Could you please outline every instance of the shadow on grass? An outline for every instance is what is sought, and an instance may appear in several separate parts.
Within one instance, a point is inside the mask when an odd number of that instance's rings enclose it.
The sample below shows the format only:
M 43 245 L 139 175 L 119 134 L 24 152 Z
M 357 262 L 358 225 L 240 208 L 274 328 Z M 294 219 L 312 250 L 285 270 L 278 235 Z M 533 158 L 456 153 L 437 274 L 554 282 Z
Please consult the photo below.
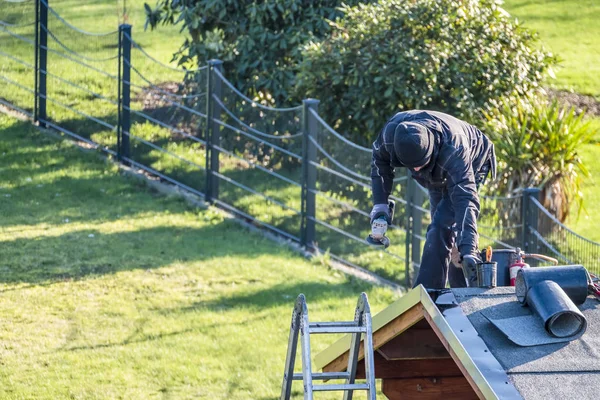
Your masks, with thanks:
M 304 282 L 279 284 L 266 288 L 261 288 L 251 292 L 244 292 L 229 296 L 222 296 L 214 300 L 197 302 L 190 306 L 176 309 L 160 310 L 165 314 L 193 312 L 205 308 L 214 311 L 222 312 L 229 310 L 254 308 L 258 310 L 264 310 L 271 307 L 288 306 L 292 309 L 296 300 L 296 296 L 303 292 L 308 303 L 329 299 L 355 298 L 357 292 L 368 290 L 372 286 L 362 281 L 349 277 L 342 282 L 335 283 L 321 282 Z M 355 290 L 348 290 L 351 286 Z
M 36 284 L 60 281 L 77 280 L 92 276 L 112 274 L 122 271 L 141 269 L 148 270 L 170 265 L 177 262 L 189 262 L 228 257 L 242 256 L 246 259 L 267 255 L 281 254 L 281 249 L 260 236 L 248 235 L 248 232 L 233 221 L 226 221 L 206 226 L 197 229 L 165 226 L 142 230 L 106 234 L 93 230 L 77 230 L 54 237 L 28 238 L 0 242 L 0 246 L 3 250 L 3 259 L 0 263 L 0 283 L 27 283 Z
M 147 187 L 144 183 L 133 180 L 127 180 L 112 171 L 110 175 L 97 174 L 87 177 L 75 178 L 64 176 L 54 179 L 49 183 L 36 183 L 36 173 L 23 174 L 19 180 L 31 179 L 31 182 L 16 183 L 16 188 L 0 188 L 0 212 L 3 216 L 0 220 L 0 226 L 12 231 L 11 226 L 33 226 L 41 224 L 55 225 L 69 223 L 96 222 L 101 223 L 136 217 L 150 213 L 161 213 L 165 211 L 166 203 L 173 203 L 173 201 Z M 190 209 L 192 208 L 183 204 L 183 200 L 180 200 L 183 208 Z M 29 229 L 24 227 L 20 230 Z
M 20 122 L 0 131 L 0 215 L 0 227 L 8 227 L 16 225 L 34 225 L 42 223 L 63 224 L 66 220 L 81 222 L 98 220 L 107 221 L 120 219 L 128 216 L 152 212 L 163 212 L 165 207 L 164 201 L 155 199 L 151 202 L 146 191 L 135 191 L 136 187 L 146 187 L 141 182 L 124 180 L 111 165 L 107 164 L 88 154 L 76 151 L 38 133 L 29 123 Z
M 0 211 L 9 216 L 0 220 L 0 226 L 27 225 L 44 223 L 54 225 L 70 222 L 113 221 L 146 213 L 164 212 L 168 202 L 158 199 L 149 199 L 147 190 L 135 191 L 136 186 L 144 186 L 123 180 L 109 164 L 99 165 L 99 161 L 88 154 L 78 152 L 38 133 L 22 134 L 34 130 L 28 122 L 18 122 L 0 131 L 4 140 L 0 145 L 0 150 L 6 154 L 0 162 L 0 169 L 10 169 L 10 174 L 5 176 L 4 181 L 10 182 L 14 189 L 0 190 Z M 300 216 L 252 193 L 221 180 L 220 198 L 227 203 L 259 219 L 295 236 L 300 236 Z M 224 159 L 222 174 L 259 192 L 266 192 L 278 201 L 296 209 L 300 209 L 300 189 L 257 169 L 231 165 Z M 136 159 L 185 184 L 204 192 L 205 173 L 174 163 L 174 159 L 145 146 L 137 149 Z M 330 248 L 333 253 L 341 256 L 362 253 L 370 250 L 362 243 L 343 237 L 331 230 L 319 227 L 319 244 L 324 249 Z M 329 223 L 362 238 L 369 222 L 353 212 L 338 210 L 339 206 L 330 203 L 332 214 L 328 210 L 324 219 Z M 82 263 L 79 270 L 54 271 L 49 274 L 39 271 L 45 279 L 71 279 L 88 274 L 97 274 L 113 268 L 105 263 L 90 265 Z M 97 123 L 76 119 L 63 121 L 65 126 L 81 128 L 77 132 L 86 138 L 92 136 Z M 284 168 L 276 170 L 296 182 L 300 179 L 298 167 L 290 170 Z M 159 137 L 151 140 L 163 148 L 169 142 L 181 139 L 176 137 L 170 138 Z M 40 188 L 36 179 L 45 176 L 49 183 Z M 127 241 L 131 234 L 121 233 L 123 240 Z M 397 273 L 383 273 L 393 280 Z M 75 261 L 79 255 L 73 255 Z M 42 265 L 51 266 L 50 262 Z
M 237 321 L 221 322 L 210 324 L 205 324 L 197 327 L 193 327 L 181 330 L 148 335 L 140 333 L 143 331 L 143 325 L 137 327 L 134 332 L 129 335 L 126 339 L 118 342 L 106 343 L 84 346 L 74 346 L 70 347 L 66 344 L 56 351 L 75 351 L 92 350 L 117 347 L 140 343 L 164 340 L 162 339 L 188 334 L 198 335 L 205 332 L 209 332 L 215 328 L 221 328 L 227 326 L 244 326 L 250 322 L 256 322 L 262 320 L 267 320 L 271 316 L 266 315 L 259 317 L 253 316 L 249 318 Z

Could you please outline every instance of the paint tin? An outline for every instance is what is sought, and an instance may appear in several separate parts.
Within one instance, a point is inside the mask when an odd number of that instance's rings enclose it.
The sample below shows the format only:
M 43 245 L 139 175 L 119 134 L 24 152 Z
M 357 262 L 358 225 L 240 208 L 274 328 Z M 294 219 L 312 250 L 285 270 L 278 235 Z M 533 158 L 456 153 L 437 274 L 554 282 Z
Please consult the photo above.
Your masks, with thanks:
M 493 288 L 497 286 L 497 262 L 485 262 L 477 264 L 478 287 Z

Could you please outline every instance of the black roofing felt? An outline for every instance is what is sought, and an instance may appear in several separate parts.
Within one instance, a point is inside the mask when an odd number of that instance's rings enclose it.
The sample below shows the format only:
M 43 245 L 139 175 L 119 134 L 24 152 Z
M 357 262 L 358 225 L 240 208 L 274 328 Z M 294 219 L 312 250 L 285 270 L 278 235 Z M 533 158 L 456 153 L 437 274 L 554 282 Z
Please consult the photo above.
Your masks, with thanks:
M 505 337 L 481 312 L 493 318 L 505 318 L 509 316 L 528 315 L 530 311 L 520 305 L 516 298 L 513 287 L 503 287 L 492 289 L 480 289 L 476 288 L 454 289 L 452 291 L 461 308 L 490 350 L 505 370 L 513 384 L 525 399 L 596 399 L 598 395 L 592 392 L 600 387 L 600 302 L 590 296 L 579 308 L 589 321 L 586 333 L 580 338 L 567 343 L 559 343 L 527 347 L 518 346 Z M 527 335 L 528 326 L 523 326 L 522 334 Z

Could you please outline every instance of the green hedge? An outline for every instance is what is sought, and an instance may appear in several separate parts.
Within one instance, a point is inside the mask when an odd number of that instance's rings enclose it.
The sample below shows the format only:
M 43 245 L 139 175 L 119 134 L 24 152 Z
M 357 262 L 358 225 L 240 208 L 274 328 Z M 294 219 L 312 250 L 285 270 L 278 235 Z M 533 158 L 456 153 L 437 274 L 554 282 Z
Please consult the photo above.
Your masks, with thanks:
M 147 25 L 154 28 L 161 24 L 179 24 L 189 35 L 173 58 L 183 64 L 195 63 L 202 65 L 212 58 L 223 59 L 226 76 L 238 89 L 253 96 L 261 92 L 268 94 L 268 100 L 276 104 L 297 102 L 289 96 L 295 84 L 298 65 L 301 60 L 302 46 L 312 40 L 319 40 L 329 35 L 331 29 L 329 22 L 342 16 L 340 6 L 344 3 L 350 6 L 374 0 L 280 0 L 258 1 L 236 0 L 187 0 L 181 1 L 159 0 L 154 8 L 146 3 Z
M 321 99 L 320 113 L 340 131 L 351 134 L 353 139 L 368 144 L 386 120 L 398 111 L 417 108 L 441 110 L 472 121 L 478 119 L 478 111 L 508 96 L 522 96 L 539 87 L 545 72 L 555 60 L 551 54 L 537 49 L 534 34 L 523 28 L 492 0 L 475 1 L 427 0 L 382 0 L 377 3 L 342 8 L 345 17 L 332 24 L 332 33 L 325 40 L 312 42 L 305 46 L 297 93 Z

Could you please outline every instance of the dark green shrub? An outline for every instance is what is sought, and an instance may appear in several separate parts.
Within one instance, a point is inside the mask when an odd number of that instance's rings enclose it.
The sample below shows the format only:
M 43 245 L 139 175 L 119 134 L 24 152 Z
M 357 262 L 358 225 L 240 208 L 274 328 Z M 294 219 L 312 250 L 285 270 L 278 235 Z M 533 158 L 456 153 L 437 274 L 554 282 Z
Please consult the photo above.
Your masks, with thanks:
M 342 0 L 281 0 L 259 1 L 235 0 L 159 0 L 153 9 L 146 3 L 147 25 L 154 28 L 161 24 L 180 24 L 189 35 L 173 58 L 181 64 L 205 64 L 208 59 L 217 58 L 224 61 L 225 76 L 241 91 L 253 97 L 259 92 L 269 93 L 274 103 L 280 105 L 289 101 L 289 94 L 294 85 L 302 46 L 310 40 L 319 40 L 328 35 L 331 29 L 329 23 L 342 15 L 341 9 Z M 361 0 L 345 0 L 346 5 L 356 5 Z
M 551 54 L 535 49 L 535 35 L 523 28 L 498 6 L 496 0 L 381 0 L 377 3 L 343 8 L 344 17 L 332 24 L 332 34 L 324 40 L 313 42 L 306 46 L 297 90 L 300 96 L 309 96 L 321 99 L 320 111 L 334 127 L 364 144 L 370 143 L 387 118 L 402 110 L 417 108 L 441 110 L 474 121 L 479 110 L 510 95 L 521 96 L 539 87 L 544 72 L 554 60 Z

